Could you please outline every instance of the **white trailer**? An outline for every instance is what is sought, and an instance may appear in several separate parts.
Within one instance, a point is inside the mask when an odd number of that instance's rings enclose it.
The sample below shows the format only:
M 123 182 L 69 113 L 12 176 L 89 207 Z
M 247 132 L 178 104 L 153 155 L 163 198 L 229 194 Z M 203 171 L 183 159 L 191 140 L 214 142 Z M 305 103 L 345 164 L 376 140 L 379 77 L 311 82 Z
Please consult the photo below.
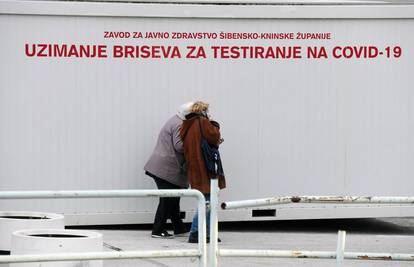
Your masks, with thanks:
M 54 190 L 143 189 L 155 188 L 153 180 L 145 176 L 142 169 L 154 146 L 159 129 L 183 102 L 200 99 L 210 102 L 213 116 L 222 123 L 222 133 L 225 141 L 221 148 L 228 186 L 221 194 L 222 201 L 296 195 L 414 196 L 414 1 L 318 1 L 308 2 L 264 0 L 213 1 L 174 1 L 85 2 L 67 1 L 0 1 L 0 190 Z M 1 210 L 39 210 L 65 213 L 68 225 L 103 224 L 151 223 L 157 199 L 99 200 L 0 201 Z M 308 206 L 289 205 L 268 210 L 222 211 L 218 216 L 223 221 L 369 217 L 414 216 L 414 208 L 402 205 L 315 205 Z M 182 207 L 189 222 L 197 204 L 182 199 Z

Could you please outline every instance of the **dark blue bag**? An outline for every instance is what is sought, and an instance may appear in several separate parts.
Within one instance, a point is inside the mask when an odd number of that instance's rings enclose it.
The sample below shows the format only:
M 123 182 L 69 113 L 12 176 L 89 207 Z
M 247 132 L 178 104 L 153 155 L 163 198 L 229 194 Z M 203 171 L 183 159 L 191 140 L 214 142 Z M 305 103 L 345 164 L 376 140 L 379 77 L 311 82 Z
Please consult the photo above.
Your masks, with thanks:
M 203 133 L 201 126 L 200 120 L 198 120 L 200 129 L 201 137 L 201 148 L 206 168 L 208 172 L 209 173 L 213 175 L 224 175 L 224 171 L 223 170 L 219 151 L 217 147 L 210 145 L 206 139 L 204 138 Z

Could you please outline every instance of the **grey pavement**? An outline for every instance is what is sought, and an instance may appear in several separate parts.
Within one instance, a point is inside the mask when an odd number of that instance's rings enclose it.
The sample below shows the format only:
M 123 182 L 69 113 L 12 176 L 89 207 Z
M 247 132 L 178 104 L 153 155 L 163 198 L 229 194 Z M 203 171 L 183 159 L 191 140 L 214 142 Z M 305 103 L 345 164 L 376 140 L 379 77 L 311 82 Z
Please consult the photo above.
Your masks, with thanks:
M 390 218 L 388 219 L 362 219 L 328 220 L 284 221 L 249 222 L 221 223 L 219 235 L 222 240 L 219 244 L 219 248 L 250 249 L 303 250 L 336 251 L 337 229 L 347 230 L 345 252 L 371 252 L 404 253 L 414 254 L 414 218 Z M 117 226 L 88 228 L 103 233 L 105 244 L 124 250 L 135 250 L 186 249 L 197 248 L 197 244 L 189 244 L 186 237 L 177 237 L 173 239 L 155 239 L 150 237 L 150 226 Z M 335 259 L 298 259 L 276 258 L 219 258 L 219 267 L 278 266 L 303 266 L 320 267 L 335 266 Z M 130 267 L 134 266 L 163 267 L 175 267 L 198 266 L 196 259 L 184 258 L 176 258 L 172 259 L 145 259 L 123 260 L 109 260 L 104 262 L 105 267 L 115 266 Z M 414 267 L 414 262 L 388 261 L 345 260 L 343 267 L 372 267 L 392 266 L 399 267 Z

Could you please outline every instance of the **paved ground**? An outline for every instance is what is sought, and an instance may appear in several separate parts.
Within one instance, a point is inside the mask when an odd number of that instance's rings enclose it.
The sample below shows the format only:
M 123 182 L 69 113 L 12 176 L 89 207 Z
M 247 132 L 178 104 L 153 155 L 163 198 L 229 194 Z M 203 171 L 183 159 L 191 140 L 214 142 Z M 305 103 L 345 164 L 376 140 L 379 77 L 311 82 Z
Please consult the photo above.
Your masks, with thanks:
M 391 218 L 389 219 L 358 219 L 336 220 L 292 221 L 229 223 L 220 224 L 220 236 L 223 242 L 219 244 L 220 248 L 269 249 L 292 250 L 313 250 L 336 251 L 337 229 L 347 230 L 346 251 L 406 253 L 414 254 L 414 218 Z M 125 250 L 141 249 L 145 250 L 162 249 L 198 248 L 196 244 L 187 244 L 187 238 L 183 237 L 167 240 L 154 239 L 150 237 L 150 226 L 133 226 L 99 227 L 93 229 L 104 234 L 104 243 Z M 335 260 L 297 259 L 255 258 L 219 258 L 219 267 L 281 266 L 296 266 L 319 267 L 335 266 Z M 124 267 L 140 266 L 159 267 L 175 267 L 198 266 L 194 259 L 180 258 L 176 259 L 161 259 L 113 260 L 104 262 L 105 267 L 119 266 Z M 380 267 L 384 266 L 413 267 L 414 262 L 370 261 L 363 261 L 345 260 L 344 267 Z

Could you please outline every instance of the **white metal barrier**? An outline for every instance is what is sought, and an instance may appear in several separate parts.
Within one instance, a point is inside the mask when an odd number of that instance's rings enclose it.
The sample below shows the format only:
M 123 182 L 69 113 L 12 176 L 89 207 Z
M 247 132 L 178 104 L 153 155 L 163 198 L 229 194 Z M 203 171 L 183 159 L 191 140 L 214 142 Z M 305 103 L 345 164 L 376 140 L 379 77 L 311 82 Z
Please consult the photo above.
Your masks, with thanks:
M 205 199 L 203 194 L 197 190 L 94 190 L 92 191 L 6 191 L 0 192 L 0 199 L 40 199 L 87 198 L 124 198 L 147 197 L 194 197 L 198 199 L 199 237 L 198 249 L 166 250 L 136 251 L 114 252 L 101 252 L 63 253 L 28 255 L 13 255 L 0 257 L 0 263 L 14 263 L 29 262 L 52 261 L 94 260 L 115 259 L 152 258 L 192 257 L 198 257 L 200 267 L 207 267 L 206 252 L 206 234 Z
M 116 259 L 155 258 L 189 257 L 199 257 L 199 266 L 207 267 L 207 259 L 210 267 L 216 267 L 218 263 L 218 256 L 225 257 L 267 257 L 290 258 L 331 259 L 336 259 L 337 265 L 341 267 L 344 259 L 370 260 L 383 260 L 414 261 L 414 254 L 378 253 L 352 252 L 345 252 L 345 231 L 338 231 L 337 251 L 302 251 L 223 249 L 218 249 L 218 220 L 217 216 L 218 204 L 218 179 L 212 179 L 210 201 L 211 210 L 210 221 L 210 248 L 207 258 L 206 242 L 205 198 L 198 190 L 108 190 L 86 191 L 16 191 L 0 192 L 0 199 L 34 199 L 57 198 L 122 198 L 145 197 L 196 197 L 198 201 L 199 229 L 199 240 L 198 249 L 137 251 L 109 252 L 60 253 L 50 254 L 0 256 L 0 263 L 11 263 L 53 261 L 93 260 Z M 291 203 L 353 203 L 414 204 L 414 197 L 354 197 L 332 196 L 293 196 L 228 202 L 222 203 L 221 208 L 226 209 L 233 209 L 275 205 Z
M 253 250 L 231 249 L 217 249 L 216 253 L 211 253 L 210 257 L 213 257 L 212 262 L 217 262 L 217 256 L 228 257 L 267 257 L 290 258 L 330 259 L 336 259 L 337 267 L 342 266 L 344 259 L 365 260 L 384 260 L 407 261 L 414 261 L 414 254 L 379 253 L 363 252 L 345 252 L 345 231 L 338 231 L 337 251 L 297 251 L 275 250 Z M 353 204 L 414 204 L 414 197 L 385 197 L 371 196 L 367 197 L 349 196 L 289 196 L 285 197 L 279 197 L 249 200 L 226 202 L 221 204 L 221 209 L 234 209 L 255 207 L 277 205 L 295 203 L 310 203 Z M 212 202 L 215 196 L 211 195 Z M 211 266 L 216 267 L 217 264 Z M 213 188 L 213 180 L 212 185 Z
M 258 199 L 237 201 L 225 202 L 221 204 L 222 209 L 233 209 L 255 207 L 276 205 L 296 203 L 306 203 L 349 204 L 414 204 L 414 197 L 388 197 L 370 196 L 366 197 L 354 196 L 286 196 L 284 197 L 279 197 Z

